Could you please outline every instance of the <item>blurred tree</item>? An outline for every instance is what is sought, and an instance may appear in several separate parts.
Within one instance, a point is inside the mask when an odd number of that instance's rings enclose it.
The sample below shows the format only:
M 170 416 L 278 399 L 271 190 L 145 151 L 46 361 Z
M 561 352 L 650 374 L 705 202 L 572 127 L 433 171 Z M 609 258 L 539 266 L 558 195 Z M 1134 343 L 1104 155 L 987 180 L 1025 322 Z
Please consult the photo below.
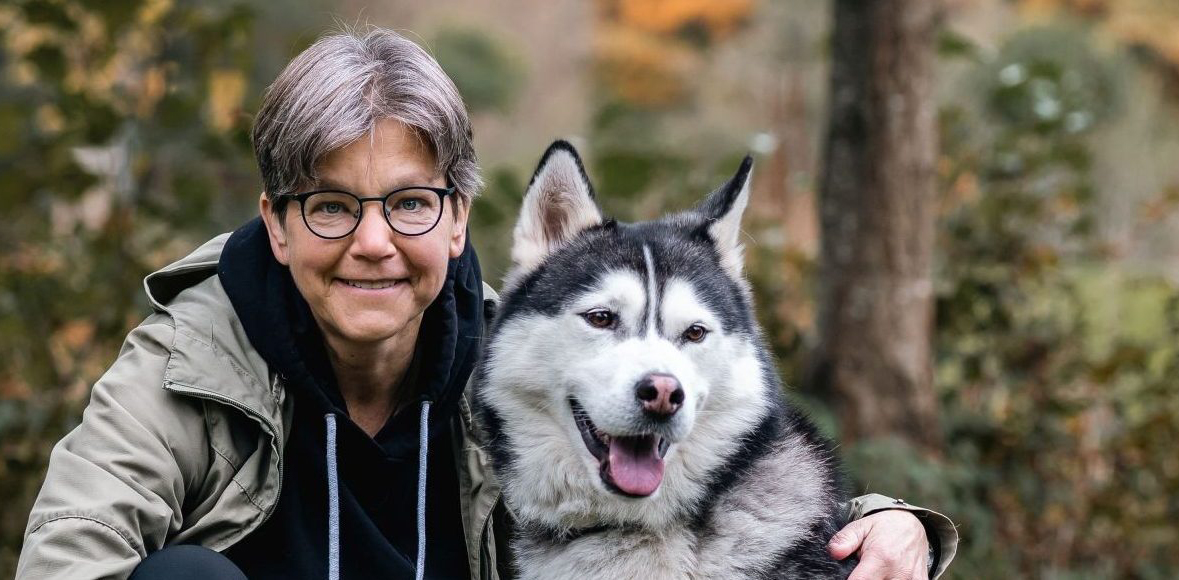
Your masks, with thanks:
M 1094 168 L 1105 127 L 1119 120 L 1133 97 L 1123 77 L 1136 61 L 1122 53 L 1096 50 L 1092 27 L 1053 25 L 1018 31 L 992 52 L 959 47 L 974 68 L 956 83 L 969 87 L 968 96 L 947 102 L 940 113 L 939 210 L 935 272 L 936 309 L 935 376 L 946 440 L 944 458 L 931 461 L 900 440 L 872 440 L 843 448 L 845 461 L 860 486 L 899 490 L 952 514 L 963 538 L 950 578 L 1174 578 L 1179 561 L 1173 547 L 1179 540 L 1179 464 L 1172 447 L 1179 434 L 1179 343 L 1179 286 L 1148 272 L 1137 271 L 1116 260 L 1094 225 L 1102 212 Z M 1165 190 L 1144 220 L 1175 210 Z
M 932 453 L 941 448 L 942 437 L 932 380 L 931 335 L 933 328 L 933 298 L 932 267 L 935 211 L 936 107 L 933 98 L 937 5 L 934 0 L 836 0 L 832 45 L 830 117 L 820 189 L 821 248 L 819 287 L 818 337 L 809 374 L 812 389 L 832 394 L 841 420 L 841 438 L 846 442 L 896 435 Z
M 949 452 L 969 470 L 950 481 L 974 500 L 945 499 L 963 514 L 963 533 L 976 538 L 963 552 L 964 575 L 999 572 L 1040 578 L 1052 572 L 1096 578 L 1173 578 L 1177 555 L 1166 547 L 1179 540 L 1173 522 L 1179 515 L 1179 469 L 1170 440 L 1179 436 L 1179 406 L 1174 399 L 1179 352 L 1174 340 L 1179 323 L 1179 289 L 1164 280 L 1127 273 L 1113 262 L 1095 227 L 1097 206 L 1092 174 L 1094 129 L 1116 117 L 1126 97 L 1121 91 L 1129 60 L 1095 52 L 1089 31 L 1077 26 L 1038 27 L 1015 34 L 980 68 L 974 81 L 983 107 L 949 106 L 942 115 L 944 153 L 937 320 L 937 377 L 945 411 Z
M 259 1 L 224 0 L 218 2 L 21 0 L 0 4 L 0 170 L 0 207 L 6 224 L 0 230 L 0 384 L 0 494 L 10 503 L 0 514 L 0 576 L 10 575 L 20 546 L 29 507 L 39 487 L 51 445 L 77 422 L 92 385 L 116 354 L 125 335 L 150 310 L 142 293 L 142 276 L 184 254 L 212 235 L 233 227 L 253 212 L 259 187 L 248 140 L 249 116 L 263 87 L 300 44 L 298 19 Z

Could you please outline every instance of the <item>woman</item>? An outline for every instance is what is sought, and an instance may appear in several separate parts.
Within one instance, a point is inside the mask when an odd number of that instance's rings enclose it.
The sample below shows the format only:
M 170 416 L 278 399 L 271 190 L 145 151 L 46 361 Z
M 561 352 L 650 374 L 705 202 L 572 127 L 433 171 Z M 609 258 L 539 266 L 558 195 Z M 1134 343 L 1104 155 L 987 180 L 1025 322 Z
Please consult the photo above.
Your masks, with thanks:
M 463 394 L 494 293 L 484 286 L 465 230 L 472 197 L 481 188 L 467 114 L 453 83 L 427 53 L 392 31 L 374 30 L 363 36 L 343 34 L 324 37 L 295 58 L 267 91 L 252 134 L 265 189 L 259 200 L 260 217 L 145 279 L 154 313 L 129 335 L 117 360 L 96 385 L 81 424 L 55 447 L 44 486 L 31 513 L 17 574 L 19 578 L 169 577 L 382 577 L 495 578 L 505 566 L 503 526 L 509 524 L 482 453 L 470 440 L 471 424 Z M 927 545 L 919 514 L 941 540 L 939 573 L 953 554 L 952 523 L 934 514 L 874 495 L 853 502 L 858 519 L 838 535 L 831 552 L 841 558 L 858 551 L 862 577 L 924 577 Z

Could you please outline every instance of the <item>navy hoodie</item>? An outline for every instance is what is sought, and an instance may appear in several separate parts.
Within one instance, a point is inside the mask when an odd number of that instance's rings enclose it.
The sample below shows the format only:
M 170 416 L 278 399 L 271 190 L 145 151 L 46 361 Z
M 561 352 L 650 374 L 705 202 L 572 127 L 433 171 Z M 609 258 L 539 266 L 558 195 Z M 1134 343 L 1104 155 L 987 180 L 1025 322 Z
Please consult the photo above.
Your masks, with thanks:
M 391 417 L 375 437 L 370 437 L 352 421 L 338 389 L 321 333 L 287 269 L 273 258 L 264 223 L 256 218 L 232 234 L 221 255 L 217 273 L 250 341 L 272 370 L 281 376 L 294 403 L 294 416 L 284 449 L 281 495 L 275 510 L 263 525 L 224 553 L 251 578 L 328 578 L 329 494 L 326 415 L 334 415 L 336 464 L 338 472 L 339 571 L 341 578 L 413 578 L 417 548 L 417 508 L 421 402 L 429 400 L 426 511 L 426 578 L 469 578 L 451 427 L 464 386 L 473 368 L 482 331 L 483 304 L 481 278 L 476 256 L 469 242 L 460 257 L 450 260 L 445 285 L 424 314 L 411 368 L 406 377 L 420 397 Z

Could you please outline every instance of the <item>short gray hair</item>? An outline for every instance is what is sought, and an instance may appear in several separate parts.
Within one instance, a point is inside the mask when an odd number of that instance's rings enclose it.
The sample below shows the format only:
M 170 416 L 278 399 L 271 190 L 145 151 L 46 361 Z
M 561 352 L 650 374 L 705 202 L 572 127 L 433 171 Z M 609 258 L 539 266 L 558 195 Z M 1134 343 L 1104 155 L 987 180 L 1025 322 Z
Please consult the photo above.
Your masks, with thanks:
M 465 202 L 470 202 L 482 187 L 469 117 L 457 88 L 433 57 L 413 42 L 389 29 L 373 28 L 363 35 L 350 31 L 323 36 L 293 59 L 265 92 L 251 132 L 253 145 L 266 193 L 276 213 L 282 214 L 287 203 L 276 197 L 316 182 L 316 166 L 326 155 L 370 134 L 380 119 L 395 119 L 412 128 L 431 145 L 438 168 Z

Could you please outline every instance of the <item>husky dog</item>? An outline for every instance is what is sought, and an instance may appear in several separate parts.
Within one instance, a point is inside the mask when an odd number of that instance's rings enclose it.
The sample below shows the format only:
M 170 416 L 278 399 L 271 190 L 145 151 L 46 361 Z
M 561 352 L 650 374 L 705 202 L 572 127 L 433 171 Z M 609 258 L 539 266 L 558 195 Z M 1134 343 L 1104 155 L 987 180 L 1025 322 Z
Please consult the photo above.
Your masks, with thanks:
M 691 211 L 632 225 L 603 218 L 577 152 L 570 144 L 559 140 L 546 151 L 528 188 L 514 236 L 513 261 L 474 384 L 475 410 L 515 527 L 511 545 L 515 568 L 524 579 L 594 578 L 845 578 L 852 564 L 832 561 L 824 546 L 842 524 L 838 467 L 828 445 L 808 422 L 783 400 L 780 383 L 752 312 L 750 290 L 742 272 L 741 217 L 747 203 L 752 162 L 747 156 L 734 177 Z

